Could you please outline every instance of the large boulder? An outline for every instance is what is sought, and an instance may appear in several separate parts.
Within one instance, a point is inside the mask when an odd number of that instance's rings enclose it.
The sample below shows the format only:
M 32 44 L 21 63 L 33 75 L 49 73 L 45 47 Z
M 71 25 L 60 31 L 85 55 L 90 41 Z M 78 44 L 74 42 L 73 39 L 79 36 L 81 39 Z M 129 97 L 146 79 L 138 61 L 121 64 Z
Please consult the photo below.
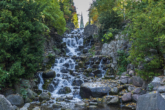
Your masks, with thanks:
M 117 96 L 110 96 L 108 97 L 107 95 L 106 99 L 108 100 L 106 100 L 107 104 L 113 105 L 114 104 L 118 104 L 119 102 L 119 97 Z
M 109 93 L 111 89 L 109 86 L 100 82 L 95 82 L 93 83 L 83 83 L 80 88 L 80 94 L 82 98 L 89 98 L 90 96 L 95 97 L 101 97 L 107 95 L 107 93 Z
M 134 86 L 141 87 L 142 87 L 143 83 L 142 77 L 141 79 L 139 76 L 133 76 L 132 78 L 132 82 Z
M 0 95 L 0 110 L 14 110 L 14 109 L 10 102 L 2 95 Z
M 6 97 L 7 99 L 8 100 L 9 100 L 12 105 L 21 106 L 25 103 L 24 102 L 23 97 L 18 94 L 14 94 L 10 95 Z
M 48 71 L 44 71 L 42 75 L 44 79 L 45 78 L 54 78 L 56 75 L 55 71 L 51 70 L 46 70 Z
M 150 93 L 139 96 L 137 103 L 137 107 L 136 110 L 165 110 L 165 99 L 163 99 L 163 98 L 158 92 L 154 91 L 155 92 L 150 92 Z

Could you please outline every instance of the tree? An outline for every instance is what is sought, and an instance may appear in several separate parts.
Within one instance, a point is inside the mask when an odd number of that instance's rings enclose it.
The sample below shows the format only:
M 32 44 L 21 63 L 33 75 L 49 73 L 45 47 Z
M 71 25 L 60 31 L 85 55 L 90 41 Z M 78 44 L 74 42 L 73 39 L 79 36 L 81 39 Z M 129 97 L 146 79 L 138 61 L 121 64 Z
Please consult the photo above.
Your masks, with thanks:
M 143 1 L 138 3 L 137 7 L 135 7 L 134 14 L 132 14 L 129 18 L 131 19 L 132 23 L 130 23 L 127 27 L 125 31 L 129 34 L 129 39 L 131 43 L 132 41 L 132 46 L 130 50 L 130 54 L 129 59 L 135 66 L 139 67 L 137 70 L 137 72 L 142 78 L 147 79 L 159 74 L 160 72 L 158 71 L 164 68 L 164 59 L 163 55 L 165 54 L 165 50 L 163 49 L 165 45 L 164 43 L 165 35 L 165 9 L 165 5 L 164 7 L 165 1 L 163 0 L 158 0 L 160 1 L 153 2 L 147 3 L 149 2 L 143 2 Z
M 11 85 L 13 81 L 14 82 L 17 81 L 20 77 L 25 76 L 26 78 L 32 76 L 35 71 L 39 68 L 39 63 L 42 63 L 42 59 L 44 38 L 43 33 L 46 29 L 44 28 L 46 27 L 42 22 L 42 13 L 45 7 L 38 4 L 32 0 L 27 1 L 15 0 L 3 0 L 5 1 L 0 1 L 0 8 L 1 6 L 0 15 L 0 46 L 0 83 L 1 85 L 9 81 Z

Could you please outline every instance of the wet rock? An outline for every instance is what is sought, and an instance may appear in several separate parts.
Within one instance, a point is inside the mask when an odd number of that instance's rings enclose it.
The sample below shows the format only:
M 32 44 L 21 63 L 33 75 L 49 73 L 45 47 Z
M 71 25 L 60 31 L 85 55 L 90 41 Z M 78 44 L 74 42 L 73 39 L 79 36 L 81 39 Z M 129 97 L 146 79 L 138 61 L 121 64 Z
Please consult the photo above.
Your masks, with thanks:
M 155 92 L 150 92 L 150 93 L 139 96 L 137 103 L 137 107 L 136 110 L 165 110 L 165 106 L 164 102 L 165 104 L 165 99 L 163 99 L 163 98 L 158 92 L 154 91 Z
M 67 96 L 66 99 L 71 100 L 73 99 L 73 96 Z
M 117 87 L 115 87 L 111 89 L 110 94 L 118 94 L 119 90 Z
M 51 70 L 46 70 L 48 71 L 44 71 L 42 75 L 44 79 L 45 78 L 54 78 L 56 75 L 55 71 Z
M 40 108 L 38 107 L 36 107 L 31 110 L 40 110 Z
M 92 83 L 83 83 L 80 88 L 80 94 L 82 98 L 89 98 L 90 96 L 95 97 L 101 97 L 105 95 L 110 92 L 111 88 L 109 87 L 107 86 L 109 85 L 103 84 L 100 82 L 94 82 Z
M 83 49 L 83 53 L 88 53 L 88 49 Z
M 69 71 L 69 70 L 64 68 L 60 70 L 62 71 L 60 72 L 64 73 L 68 73 Z
M 97 105 L 99 103 L 95 102 L 89 102 L 89 105 Z
M 11 95 L 10 95 L 6 97 L 8 99 L 6 100 L 10 100 L 9 101 L 12 105 L 21 106 L 25 103 L 24 102 L 23 97 L 18 94 L 13 94 Z
M 62 107 L 61 104 L 56 104 L 58 103 L 52 105 L 54 109 L 55 108 L 61 108 Z
M 143 83 L 143 82 L 142 78 L 141 78 L 137 76 L 133 76 L 132 78 L 132 82 L 134 86 L 141 87 L 142 87 Z
M 111 98 L 110 96 L 108 100 L 107 98 L 107 104 L 111 105 L 116 104 L 120 103 L 119 102 L 119 97 L 117 96 L 111 96 Z
M 67 94 L 71 92 L 71 89 L 68 87 L 63 87 L 65 88 L 61 88 L 58 92 L 60 94 Z
M 41 93 L 39 99 L 41 103 L 43 100 L 49 100 L 50 98 L 49 94 L 45 92 Z
M 64 67 L 69 68 L 69 63 L 66 63 L 62 66 L 66 66 Z
M 54 90 L 54 86 L 51 84 L 49 84 L 47 89 L 48 89 L 49 92 L 53 92 Z
M 0 95 L 0 109 L 3 110 L 14 110 L 14 108 L 8 100 L 2 95 Z
M 97 106 L 93 105 L 92 105 L 88 106 L 88 108 L 89 110 L 93 110 L 97 108 Z
M 75 79 L 72 84 L 74 86 L 82 86 L 80 85 L 84 82 L 80 79 Z
M 84 107 L 85 105 L 86 104 L 82 101 L 75 103 L 75 106 L 78 107 Z
M 125 102 L 131 101 L 132 99 L 132 94 L 130 93 L 125 93 L 122 97 L 122 101 Z

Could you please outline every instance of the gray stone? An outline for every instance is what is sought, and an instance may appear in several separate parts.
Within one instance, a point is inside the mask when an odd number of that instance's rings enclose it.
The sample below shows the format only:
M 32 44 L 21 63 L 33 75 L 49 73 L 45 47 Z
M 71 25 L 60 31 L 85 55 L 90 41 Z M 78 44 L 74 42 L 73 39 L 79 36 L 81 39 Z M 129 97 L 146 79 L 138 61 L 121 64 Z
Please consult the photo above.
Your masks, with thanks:
M 38 107 L 36 107 L 31 110 L 40 110 L 40 108 Z
M 8 100 L 2 95 L 0 95 L 0 109 L 3 110 L 14 110 L 14 108 Z
M 137 102 L 140 95 L 138 94 L 133 94 L 132 97 L 133 101 Z
M 133 86 L 128 86 L 128 91 L 130 92 L 134 90 L 136 88 Z
M 56 75 L 55 71 L 51 70 L 46 70 L 48 71 L 44 71 L 42 75 L 44 79 L 45 78 L 55 78 Z
M 40 94 L 39 100 L 41 101 L 45 100 L 49 100 L 50 96 L 49 97 L 48 93 L 44 92 Z
M 132 78 L 132 82 L 134 86 L 141 87 L 142 87 L 143 83 L 142 77 L 141 79 L 139 76 L 133 76 Z
M 53 108 L 61 108 L 62 107 L 61 104 L 59 104 L 55 103 L 54 105 L 53 103 Z
M 109 100 L 111 101 L 107 101 L 107 104 L 111 105 L 114 104 L 118 104 L 119 102 L 119 97 L 118 96 L 114 96 Z
M 27 94 L 28 98 L 32 99 L 36 99 L 34 98 L 37 97 L 37 93 L 33 92 L 31 89 L 27 89 Z
M 71 92 L 71 89 L 68 87 L 64 87 L 62 88 L 57 92 L 60 94 L 67 94 Z
M 133 94 L 140 94 L 142 90 L 141 88 L 135 88 L 137 89 L 133 90 Z
M 82 98 L 89 98 L 90 96 L 95 97 L 101 97 L 105 95 L 107 95 L 107 93 L 109 93 L 111 89 L 109 86 L 100 82 L 94 82 L 90 83 L 83 83 L 80 88 L 80 94 Z
M 9 100 L 12 105 L 21 106 L 25 103 L 24 102 L 23 97 L 18 94 L 14 94 L 10 95 L 6 97 L 7 99 L 8 100 Z
M 74 86 L 82 86 L 80 85 L 84 82 L 80 79 L 75 79 L 72 84 Z
M 150 90 L 152 86 L 152 91 L 153 90 L 157 90 L 160 85 L 161 85 L 161 78 L 157 77 L 154 77 L 154 78 L 151 83 L 148 84 L 147 89 L 148 90 Z
M 132 84 L 133 80 L 132 82 L 132 78 L 128 78 L 128 84 Z
M 84 36 L 85 38 L 95 35 L 93 34 L 97 34 L 98 30 L 97 26 L 95 25 L 87 25 L 84 30 Z
M 82 101 L 80 102 L 75 103 L 75 106 L 80 107 L 84 107 L 85 105 L 86 104 Z
M 115 87 L 111 89 L 110 93 L 113 94 L 118 94 L 119 90 L 117 87 Z
M 160 93 L 165 93 L 165 86 L 162 86 L 158 87 L 157 91 Z
M 128 83 L 128 79 L 126 78 L 120 80 L 121 84 L 127 84 Z
M 136 110 L 165 110 L 165 99 L 162 98 L 162 97 L 158 92 L 154 91 L 155 92 L 150 92 L 150 93 L 139 96 L 137 103 L 137 107 Z
M 131 101 L 132 99 L 132 94 L 130 93 L 125 93 L 122 97 L 122 101 L 125 102 Z

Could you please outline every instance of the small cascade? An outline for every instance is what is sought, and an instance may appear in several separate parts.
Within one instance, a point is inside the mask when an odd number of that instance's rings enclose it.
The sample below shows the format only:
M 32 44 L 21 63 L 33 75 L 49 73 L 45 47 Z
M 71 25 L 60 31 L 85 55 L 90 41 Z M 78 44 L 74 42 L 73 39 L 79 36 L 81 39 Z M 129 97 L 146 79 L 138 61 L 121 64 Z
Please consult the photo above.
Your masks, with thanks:
M 38 74 L 39 78 L 39 80 L 40 82 L 38 86 L 39 91 L 40 90 L 43 90 L 42 85 L 43 87 L 44 81 L 42 77 L 43 72 L 39 72 L 39 76 Z

